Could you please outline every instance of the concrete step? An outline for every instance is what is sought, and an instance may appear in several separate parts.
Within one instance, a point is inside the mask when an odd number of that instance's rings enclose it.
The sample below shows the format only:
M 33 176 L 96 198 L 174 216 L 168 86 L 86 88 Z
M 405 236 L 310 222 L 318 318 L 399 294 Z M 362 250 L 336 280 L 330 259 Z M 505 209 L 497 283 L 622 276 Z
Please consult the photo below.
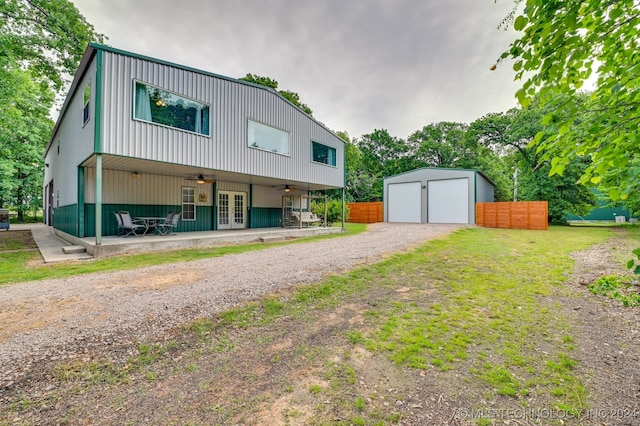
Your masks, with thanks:
M 62 247 L 62 250 L 64 254 L 73 254 L 82 253 L 86 252 L 86 247 L 78 245 L 75 245 L 71 246 L 66 246 Z
M 274 235 L 275 236 L 271 236 L 261 237 L 259 240 L 264 243 L 275 242 L 284 241 L 285 239 L 285 237 L 284 236 Z

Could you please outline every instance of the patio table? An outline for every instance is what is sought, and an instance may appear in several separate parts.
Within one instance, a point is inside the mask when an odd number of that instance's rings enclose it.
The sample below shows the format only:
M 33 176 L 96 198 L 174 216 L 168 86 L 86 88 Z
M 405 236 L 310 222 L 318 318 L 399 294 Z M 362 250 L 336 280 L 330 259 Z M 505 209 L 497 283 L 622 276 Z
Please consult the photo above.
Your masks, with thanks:
M 145 233 L 144 231 L 143 236 L 146 235 L 150 228 L 154 228 L 154 232 L 156 228 L 156 226 L 155 228 L 156 223 L 165 221 L 167 216 L 159 217 L 148 216 L 140 217 L 137 216 L 133 219 L 143 222 L 146 228 Z

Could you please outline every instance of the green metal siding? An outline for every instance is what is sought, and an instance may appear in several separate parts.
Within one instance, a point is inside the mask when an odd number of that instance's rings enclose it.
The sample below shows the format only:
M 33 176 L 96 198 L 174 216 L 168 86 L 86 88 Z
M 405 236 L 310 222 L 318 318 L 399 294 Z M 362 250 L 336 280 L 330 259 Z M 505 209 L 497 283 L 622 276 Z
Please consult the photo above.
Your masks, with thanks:
M 77 227 L 78 221 L 78 204 L 72 204 L 66 206 L 55 208 L 53 212 L 54 216 L 54 228 L 74 236 L 78 237 L 78 231 Z
M 102 235 L 117 235 L 117 222 L 114 213 L 116 211 L 128 211 L 132 217 L 141 216 L 165 217 L 168 211 L 180 211 L 182 206 L 170 205 L 140 205 L 118 204 L 103 204 Z M 211 206 L 197 206 L 196 211 L 196 221 L 185 221 L 179 220 L 178 225 L 177 232 L 206 231 L 211 230 L 212 210 Z M 95 237 L 95 228 L 93 225 L 95 221 L 95 204 L 86 203 L 85 206 L 85 236 L 90 237 Z
M 282 227 L 282 208 L 259 208 L 255 207 L 251 209 L 250 220 L 250 227 L 255 228 Z

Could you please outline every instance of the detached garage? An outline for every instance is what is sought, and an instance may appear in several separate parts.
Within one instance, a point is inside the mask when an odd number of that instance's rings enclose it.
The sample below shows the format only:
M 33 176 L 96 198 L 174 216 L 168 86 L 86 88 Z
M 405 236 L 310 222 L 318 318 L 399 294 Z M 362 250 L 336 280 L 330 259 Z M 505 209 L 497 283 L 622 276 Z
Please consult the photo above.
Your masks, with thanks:
M 423 168 L 384 179 L 384 220 L 388 222 L 427 223 L 448 223 L 475 224 L 475 202 L 494 202 L 494 184 L 484 175 L 480 171 L 472 170 L 433 168 Z

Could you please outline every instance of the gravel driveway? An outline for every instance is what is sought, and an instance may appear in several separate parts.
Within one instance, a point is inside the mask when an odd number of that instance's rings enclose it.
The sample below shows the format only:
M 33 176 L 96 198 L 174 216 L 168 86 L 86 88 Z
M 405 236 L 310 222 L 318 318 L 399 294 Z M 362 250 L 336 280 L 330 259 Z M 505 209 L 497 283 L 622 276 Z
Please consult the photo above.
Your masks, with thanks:
M 164 331 L 202 316 L 210 315 L 247 301 L 299 284 L 316 282 L 326 274 L 337 274 L 360 265 L 374 262 L 392 253 L 405 251 L 427 240 L 443 236 L 461 227 L 456 225 L 378 223 L 369 226 L 368 231 L 358 235 L 283 246 L 277 246 L 263 250 L 184 263 L 162 265 L 112 273 L 98 273 L 67 278 L 24 283 L 0 287 L 0 398 L 5 389 L 27 375 L 36 373 L 39 362 L 81 358 L 92 352 L 93 348 L 113 345 L 121 347 L 148 339 L 161 339 Z

